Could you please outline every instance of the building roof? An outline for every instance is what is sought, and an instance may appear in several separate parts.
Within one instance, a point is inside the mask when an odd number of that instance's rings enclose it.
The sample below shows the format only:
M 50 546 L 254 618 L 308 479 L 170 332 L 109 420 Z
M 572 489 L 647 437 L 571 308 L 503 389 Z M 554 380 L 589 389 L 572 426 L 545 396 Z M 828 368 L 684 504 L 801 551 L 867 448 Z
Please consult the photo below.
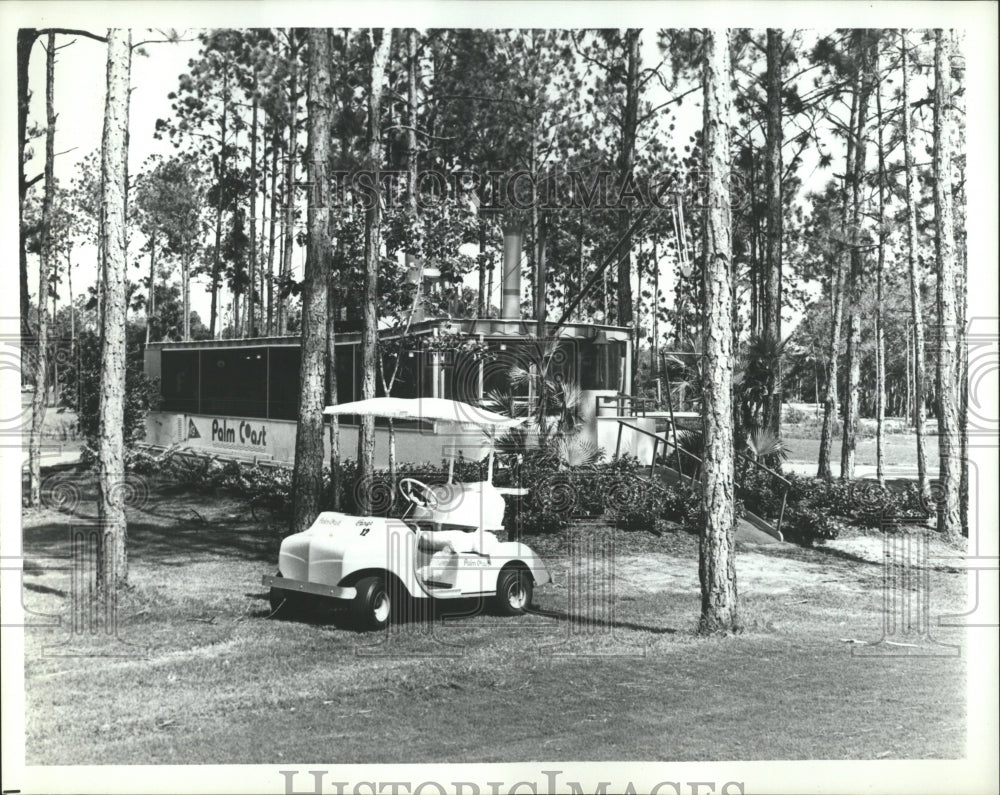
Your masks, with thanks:
M 520 337 L 525 338 L 534 337 L 538 324 L 533 320 L 489 318 L 464 319 L 460 318 L 434 318 L 411 324 L 407 334 L 413 336 L 446 333 L 457 333 L 496 339 Z M 154 350 L 190 350 L 256 347 L 295 347 L 301 345 L 301 336 L 296 334 L 264 337 L 177 341 L 168 340 L 148 343 L 147 348 Z M 631 338 L 632 328 L 591 323 L 567 323 L 558 329 L 558 337 L 570 339 L 592 339 L 602 330 L 606 339 L 614 341 L 626 341 Z M 346 332 L 337 335 L 337 343 L 342 344 L 360 344 L 361 332 Z M 401 329 L 379 329 L 379 336 L 390 339 L 399 335 Z

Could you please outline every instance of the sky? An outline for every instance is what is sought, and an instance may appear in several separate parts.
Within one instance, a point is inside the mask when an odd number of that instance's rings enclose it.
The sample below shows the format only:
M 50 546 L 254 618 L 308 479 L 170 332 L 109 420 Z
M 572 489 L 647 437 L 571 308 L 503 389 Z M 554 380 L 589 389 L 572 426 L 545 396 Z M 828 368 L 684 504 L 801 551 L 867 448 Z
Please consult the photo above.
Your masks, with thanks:
M 88 39 L 59 36 L 55 88 L 55 102 L 58 115 L 56 147 L 56 176 L 63 184 L 71 181 L 79 160 L 100 146 L 104 90 L 105 52 L 102 44 Z M 190 41 L 177 44 L 151 44 L 146 47 L 147 56 L 135 55 L 132 65 L 132 92 L 130 112 L 130 173 L 137 173 L 146 159 L 153 154 L 169 154 L 173 149 L 168 140 L 158 141 L 152 136 L 156 119 L 170 114 L 168 93 L 176 88 L 178 76 L 187 69 L 188 60 L 198 54 L 198 42 Z M 31 121 L 42 120 L 44 113 L 44 80 L 45 54 L 40 40 L 32 53 L 30 80 L 33 91 Z M 700 125 L 700 97 L 695 94 L 677 114 L 677 137 L 682 140 Z M 80 247 L 75 255 L 74 286 L 94 282 L 96 251 Z M 802 193 L 822 187 L 830 172 L 817 171 L 814 164 L 807 161 L 800 172 L 806 183 Z M 195 279 L 192 288 L 193 308 L 207 321 L 209 300 L 205 282 Z M 655 28 L 643 32 L 642 55 L 644 66 L 659 62 L 655 41 Z M 669 304 L 671 300 L 672 268 L 665 257 L 661 262 L 661 286 Z M 28 166 L 29 177 L 42 167 L 43 140 L 34 141 L 36 157 Z M 134 42 L 149 38 L 161 38 L 161 34 L 137 28 L 133 33 Z M 652 80 L 649 100 L 655 105 L 666 95 Z M 304 249 L 297 248 L 293 261 L 293 269 L 300 273 L 304 263 Z M 37 286 L 37 267 L 31 267 L 28 282 L 34 294 Z M 145 271 L 142 264 L 130 269 L 130 278 L 137 281 Z M 839 144 L 831 142 L 830 149 L 837 159 Z M 794 326 L 799 318 L 796 312 L 788 329 Z M 475 274 L 469 274 L 468 284 L 475 284 Z M 195 28 L 185 33 L 193 38 Z
M 57 50 L 54 86 L 54 104 L 57 115 L 55 177 L 62 184 L 68 184 L 77 173 L 77 165 L 92 151 L 99 151 L 105 90 L 105 48 L 101 43 L 84 37 L 58 35 L 56 39 Z M 156 119 L 170 116 L 169 93 L 177 88 L 178 77 L 186 71 L 189 60 L 198 56 L 199 44 L 195 39 L 173 44 L 162 43 L 146 45 L 146 56 L 133 56 L 131 77 L 129 174 L 137 174 L 148 157 L 155 155 L 167 156 L 174 151 L 169 139 L 155 140 L 154 133 Z M 44 128 L 45 106 L 45 43 L 39 39 L 32 52 L 29 77 L 32 94 L 29 122 Z M 92 283 L 96 278 L 96 249 L 92 246 L 79 246 L 74 251 L 74 287 Z M 673 112 L 679 128 L 677 134 L 685 139 L 701 124 L 701 112 L 696 102 L 689 102 Z M 192 307 L 207 323 L 210 301 L 206 277 L 192 280 Z M 655 65 L 661 60 L 654 30 L 648 30 L 642 36 L 641 55 L 643 65 Z M 35 158 L 27 166 L 28 178 L 43 167 L 44 139 L 40 138 L 33 143 Z M 653 106 L 668 96 L 655 81 L 651 81 L 646 94 Z M 300 277 L 304 264 L 305 249 L 297 246 L 293 259 L 293 275 Z M 665 257 L 661 264 L 663 292 L 668 295 L 673 274 Z M 158 31 L 134 30 L 133 42 L 164 38 Z M 145 272 L 145 264 L 132 262 L 129 277 L 136 282 Z M 29 270 L 29 288 L 32 296 L 37 296 L 37 266 Z M 198 29 L 179 30 L 182 38 L 195 38 Z M 478 276 L 472 272 L 466 278 L 467 285 L 474 288 L 478 283 Z M 501 286 L 497 279 L 492 303 L 499 304 Z M 475 256 L 478 247 L 469 243 L 466 253 Z

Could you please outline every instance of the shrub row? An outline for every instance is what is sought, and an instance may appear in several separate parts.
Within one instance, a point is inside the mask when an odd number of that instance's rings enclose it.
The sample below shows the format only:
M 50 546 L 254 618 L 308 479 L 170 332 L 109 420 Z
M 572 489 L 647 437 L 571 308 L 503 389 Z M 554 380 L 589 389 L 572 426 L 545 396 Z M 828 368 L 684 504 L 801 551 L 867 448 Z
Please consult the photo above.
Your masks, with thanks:
M 887 519 L 902 517 L 922 522 L 930 516 L 930 507 L 921 498 L 915 483 L 906 482 L 892 486 L 881 486 L 874 480 L 832 481 L 788 474 L 784 478 L 789 481 L 782 531 L 787 539 L 803 543 L 836 538 L 846 524 L 870 529 L 879 528 Z M 742 474 L 737 490 L 747 509 L 764 517 L 777 518 L 781 507 L 783 484 L 763 472 L 752 470 Z
M 640 477 L 639 460 L 628 455 L 605 462 L 569 470 L 560 468 L 550 457 L 525 456 L 513 467 L 497 471 L 495 481 L 498 486 L 527 486 L 527 495 L 508 501 L 507 524 L 521 534 L 558 533 L 580 518 L 600 519 L 628 531 L 661 531 L 670 523 L 695 532 L 701 524 L 699 495 L 682 486 L 652 486 Z M 786 539 L 806 544 L 836 538 L 846 523 L 874 529 L 888 516 L 926 517 L 928 513 L 914 483 L 897 488 L 880 487 L 874 481 L 832 482 L 787 474 L 790 482 L 782 527 Z M 202 492 L 228 491 L 247 500 L 254 510 L 263 509 L 282 514 L 291 510 L 292 470 L 287 467 L 263 466 L 178 453 L 154 455 L 140 449 L 130 453 L 127 466 L 137 473 L 162 475 L 185 487 Z M 782 485 L 766 474 L 751 469 L 739 477 L 737 515 L 745 509 L 774 521 L 781 510 Z M 379 472 L 369 486 L 374 512 L 398 516 L 406 506 L 397 494 L 393 501 L 387 472 Z M 356 512 L 360 495 L 355 461 L 342 462 L 339 499 L 340 510 Z M 447 476 L 447 464 L 435 465 L 398 465 L 397 477 L 411 476 L 429 482 L 443 482 Z M 459 460 L 454 467 L 455 479 L 463 483 L 484 479 L 484 463 Z M 332 487 L 328 486 L 321 505 L 329 511 L 335 503 Z M 331 483 L 326 469 L 324 482 Z

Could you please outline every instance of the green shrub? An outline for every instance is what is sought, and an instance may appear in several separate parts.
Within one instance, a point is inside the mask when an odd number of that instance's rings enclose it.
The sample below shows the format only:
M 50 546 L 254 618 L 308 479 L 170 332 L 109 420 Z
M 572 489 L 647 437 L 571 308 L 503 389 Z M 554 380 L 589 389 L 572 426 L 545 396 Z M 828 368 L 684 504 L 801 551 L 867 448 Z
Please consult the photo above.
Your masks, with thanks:
M 737 478 L 737 495 L 746 509 L 759 516 L 776 518 L 781 508 L 784 486 L 780 481 L 767 473 L 759 470 L 754 467 L 748 467 L 744 473 Z
M 78 428 L 89 450 L 81 458 L 81 463 L 91 463 L 94 459 L 99 429 L 99 402 L 101 375 L 101 347 L 99 335 L 92 331 L 81 331 L 77 343 L 78 357 L 72 357 L 60 371 L 59 377 L 63 387 L 60 391 L 60 406 L 76 411 Z M 141 336 L 145 331 L 130 323 L 126 328 L 125 386 L 123 420 L 124 445 L 131 446 L 145 437 L 145 418 L 158 391 L 157 384 L 146 377 L 144 372 Z
M 810 419 L 813 415 L 803 410 L 789 406 L 784 406 L 782 412 L 782 422 L 785 424 L 798 424 Z
M 833 540 L 839 536 L 842 525 L 825 510 L 817 507 L 807 502 L 787 507 L 784 515 L 784 519 L 781 530 L 785 540 L 809 546 L 818 541 Z

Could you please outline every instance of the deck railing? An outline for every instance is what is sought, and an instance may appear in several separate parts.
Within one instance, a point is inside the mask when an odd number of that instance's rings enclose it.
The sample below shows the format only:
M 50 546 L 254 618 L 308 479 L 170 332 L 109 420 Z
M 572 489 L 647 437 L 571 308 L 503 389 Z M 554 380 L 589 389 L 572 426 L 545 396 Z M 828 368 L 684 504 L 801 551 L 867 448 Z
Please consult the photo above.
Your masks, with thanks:
M 680 478 L 688 477 L 691 484 L 700 476 L 703 460 L 699 457 L 659 433 L 650 431 L 620 419 L 616 443 L 615 456 L 620 456 L 622 436 L 624 427 L 653 439 L 650 476 L 655 477 L 659 444 L 663 444 L 665 451 L 668 445 L 673 447 L 677 465 L 676 470 Z M 735 459 L 752 465 L 783 485 L 782 498 L 776 525 L 776 531 L 780 538 L 783 518 L 787 503 L 787 494 L 792 485 L 789 480 L 776 471 L 759 462 L 754 458 L 738 451 Z M 681 455 L 686 456 L 695 462 L 695 473 L 689 476 L 682 470 Z M 665 459 L 669 454 L 665 452 Z

